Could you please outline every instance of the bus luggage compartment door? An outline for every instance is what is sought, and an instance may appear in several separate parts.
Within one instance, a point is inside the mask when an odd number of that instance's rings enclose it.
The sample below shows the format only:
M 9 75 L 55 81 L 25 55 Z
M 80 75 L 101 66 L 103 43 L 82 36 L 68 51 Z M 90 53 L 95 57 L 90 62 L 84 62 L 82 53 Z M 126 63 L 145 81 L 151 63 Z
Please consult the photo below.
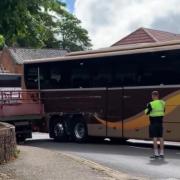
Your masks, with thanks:
M 166 103 L 165 116 L 163 122 L 164 122 L 163 127 L 164 125 L 164 136 L 165 140 L 174 141 L 180 141 L 180 105 L 180 90 L 178 86 L 176 87 L 169 87 L 163 88 L 163 93 L 165 94 L 164 99 Z M 162 91 L 160 94 L 162 95 Z
M 124 137 L 128 138 L 147 139 L 149 138 L 149 132 L 148 134 L 149 128 L 149 121 L 148 116 L 145 115 L 144 110 L 145 109 L 147 104 L 151 99 L 151 93 L 152 89 L 136 88 L 126 87 L 128 88 L 124 88 L 123 95 L 123 133 Z
M 122 115 L 123 107 L 123 103 L 122 92 L 123 94 L 122 88 L 110 88 L 108 89 L 107 100 L 107 133 L 107 137 L 110 137 L 119 138 L 123 136 L 123 126 L 122 119 L 123 121 Z

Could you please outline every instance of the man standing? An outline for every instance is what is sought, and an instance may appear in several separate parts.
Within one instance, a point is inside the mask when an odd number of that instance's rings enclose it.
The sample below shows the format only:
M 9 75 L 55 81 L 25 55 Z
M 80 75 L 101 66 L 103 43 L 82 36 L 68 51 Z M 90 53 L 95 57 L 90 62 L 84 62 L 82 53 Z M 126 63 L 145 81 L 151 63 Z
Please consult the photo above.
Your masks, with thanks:
M 148 104 L 146 110 L 145 108 L 145 112 L 148 116 L 149 115 L 150 124 L 149 129 L 149 134 L 152 139 L 153 137 L 153 141 L 154 155 L 149 158 L 151 158 L 155 159 L 161 157 L 159 158 L 164 158 L 164 147 L 163 130 L 163 118 L 165 114 L 165 103 L 164 101 L 159 99 L 159 92 L 157 91 L 153 91 L 152 94 L 152 101 Z M 158 139 L 160 142 L 160 153 L 158 150 Z

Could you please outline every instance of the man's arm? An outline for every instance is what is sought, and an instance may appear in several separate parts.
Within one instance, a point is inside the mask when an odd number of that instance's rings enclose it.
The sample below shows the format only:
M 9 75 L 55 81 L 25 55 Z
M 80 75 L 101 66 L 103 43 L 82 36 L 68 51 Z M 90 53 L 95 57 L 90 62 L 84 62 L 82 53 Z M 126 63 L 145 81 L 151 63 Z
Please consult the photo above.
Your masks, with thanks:
M 151 104 L 149 103 L 148 102 L 147 108 L 145 110 L 145 114 L 148 115 L 149 115 L 152 110 Z

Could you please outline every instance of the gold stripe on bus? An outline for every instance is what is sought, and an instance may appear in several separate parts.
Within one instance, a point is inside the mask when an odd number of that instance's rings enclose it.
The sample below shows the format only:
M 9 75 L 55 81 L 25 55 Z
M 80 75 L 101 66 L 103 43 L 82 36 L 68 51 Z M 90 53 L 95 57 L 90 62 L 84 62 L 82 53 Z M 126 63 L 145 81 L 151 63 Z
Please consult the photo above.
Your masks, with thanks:
M 145 115 L 143 110 L 143 112 L 139 113 L 139 114 L 132 117 L 128 118 L 123 121 L 123 128 L 126 130 L 131 130 L 135 128 L 140 128 L 147 127 L 149 124 L 148 116 Z M 173 111 L 178 107 L 176 106 L 180 106 L 180 91 L 177 91 L 165 97 L 164 99 L 166 103 L 166 116 L 168 116 L 173 113 Z M 114 122 L 111 121 L 113 120 L 107 120 L 107 127 L 110 128 L 122 129 L 122 121 Z M 95 116 L 96 120 L 106 126 L 106 120 L 99 118 L 97 114 L 93 115 Z

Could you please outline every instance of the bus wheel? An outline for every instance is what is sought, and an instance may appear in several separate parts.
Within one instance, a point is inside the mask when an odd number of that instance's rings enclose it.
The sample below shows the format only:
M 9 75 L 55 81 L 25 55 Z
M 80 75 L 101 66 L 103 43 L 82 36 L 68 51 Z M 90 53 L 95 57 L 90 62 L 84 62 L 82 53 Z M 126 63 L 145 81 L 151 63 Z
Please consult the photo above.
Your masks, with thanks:
M 81 121 L 77 121 L 77 123 L 76 121 L 73 127 L 73 137 L 75 141 L 81 143 L 81 142 L 85 142 L 87 139 L 87 128 L 85 123 Z
M 67 137 L 66 135 L 65 126 L 63 122 L 60 121 L 55 124 L 54 125 L 53 132 L 54 130 L 54 140 L 57 141 L 65 141 Z

